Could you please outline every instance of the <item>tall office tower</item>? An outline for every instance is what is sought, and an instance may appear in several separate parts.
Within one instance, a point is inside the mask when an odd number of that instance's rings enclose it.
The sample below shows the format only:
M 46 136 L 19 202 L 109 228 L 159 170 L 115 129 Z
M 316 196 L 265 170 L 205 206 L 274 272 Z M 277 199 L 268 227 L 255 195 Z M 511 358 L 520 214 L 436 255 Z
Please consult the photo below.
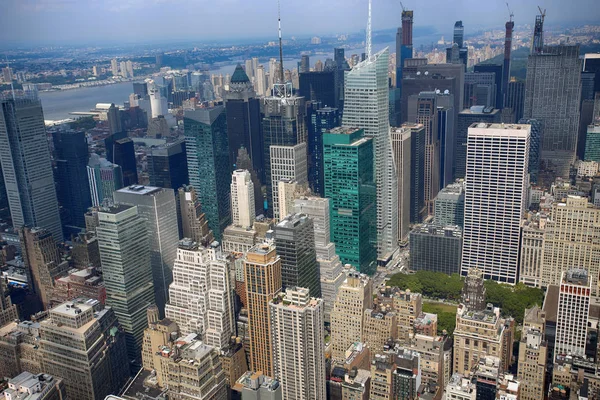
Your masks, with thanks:
M 457 225 L 462 228 L 464 224 L 464 212 L 465 190 L 465 182 L 459 182 L 447 186 L 439 192 L 435 200 L 434 222 L 441 225 Z
M 68 262 L 62 260 L 52 233 L 48 230 L 43 228 L 36 228 L 24 227 L 19 230 L 20 244 L 23 260 L 31 275 L 34 290 L 41 301 L 44 309 L 49 309 L 53 304 L 55 285 L 55 280 L 60 277 L 66 275 L 69 268 Z
M 459 48 L 463 48 L 464 46 L 464 27 L 462 23 L 462 21 L 456 21 L 454 25 L 453 36 L 453 43 L 457 44 Z
M 548 354 L 548 345 L 545 336 L 545 313 L 537 305 L 532 308 L 525 310 L 523 332 L 519 343 L 518 364 L 518 378 L 520 382 L 520 399 L 527 400 L 538 400 L 544 396 L 546 385 L 546 366 Z
M 77 227 L 85 227 L 84 214 L 91 205 L 91 201 L 90 192 L 87 175 L 87 166 L 89 159 L 88 147 L 84 131 L 58 131 L 53 136 L 54 142 L 56 170 L 56 178 L 59 189 L 57 193 L 59 202 L 68 214 L 66 222 L 70 225 Z
M 541 144 L 543 132 L 543 123 L 541 120 L 533 119 L 522 119 L 517 121 L 520 124 L 527 124 L 531 126 L 530 140 L 529 163 L 528 171 L 530 175 L 530 182 L 537 184 L 540 170 L 540 158 Z
M 70 397 L 85 400 L 101 399 L 113 393 L 118 393 L 129 378 L 129 367 L 125 339 L 114 311 L 111 307 L 106 308 L 96 300 L 82 298 L 61 304 L 49 311 L 48 318 L 39 323 L 40 347 L 43 371 L 63 380 Z
M 126 337 L 128 358 L 132 360 L 139 359 L 143 336 L 143 330 L 147 327 L 146 314 L 146 308 L 155 303 L 155 298 L 148 238 L 145 218 L 138 215 L 138 208 L 134 206 L 119 205 L 104 209 L 98 212 L 98 226 L 96 230 L 98 238 L 103 277 L 107 295 L 106 304 L 112 308 L 124 330 Z
M 404 74 L 403 70 L 405 63 L 405 59 L 413 59 L 413 44 L 412 40 L 413 28 L 413 11 L 403 9 L 401 16 L 402 20 L 402 27 L 398 29 L 401 36 L 400 54 L 397 53 L 396 72 L 396 87 L 400 89 L 400 97 L 402 93 L 402 86 Z M 404 116 L 400 115 L 400 121 L 403 121 Z M 398 50 L 398 43 L 397 45 L 397 52 Z
M 302 97 L 289 97 L 283 98 L 272 96 L 265 99 L 261 104 L 263 116 L 262 124 L 264 143 L 264 173 L 263 180 L 266 184 L 267 188 L 267 201 L 270 203 L 267 209 L 269 216 L 273 216 L 273 183 L 271 176 L 271 158 L 270 147 L 274 145 L 277 146 L 294 146 L 301 143 L 307 142 L 306 111 L 305 99 Z
M 127 72 L 127 65 L 125 61 L 121 61 L 119 64 L 119 75 L 124 78 L 126 78 L 128 77 Z
M 254 88 L 258 96 L 262 97 L 267 95 L 267 85 L 268 77 L 267 79 L 265 72 L 264 67 L 261 63 L 257 68 L 256 72 L 256 76 L 254 84 Z
M 461 251 L 462 243 L 462 231 L 460 227 L 449 225 L 441 225 L 433 223 L 418 225 L 410 232 L 410 266 L 411 270 L 424 270 L 440 272 L 450 275 L 456 273 L 460 273 Z
M 252 162 L 253 168 L 260 178 L 263 176 L 263 158 L 264 154 L 262 133 L 261 128 L 260 101 L 255 92 L 250 80 L 239 64 L 235 70 L 232 76 L 229 88 L 225 95 L 225 104 L 227 123 L 227 136 L 229 144 L 229 157 L 230 169 L 242 168 L 236 165 L 239 150 L 242 148 L 246 149 Z
M 524 110 L 524 117 L 543 120 L 544 128 L 541 150 L 541 158 L 547 170 L 552 171 L 559 176 L 568 177 L 571 164 L 575 162 L 575 157 L 579 124 L 579 107 L 581 86 L 580 86 L 582 62 L 579 58 L 579 45 L 559 45 L 557 46 L 544 46 L 543 52 L 531 54 L 528 58 Z
M 336 253 L 336 245 L 330 241 L 330 199 L 326 198 L 312 197 L 303 197 L 295 200 L 295 212 L 298 214 L 306 214 L 313 221 L 314 231 L 314 242 L 319 269 L 321 293 L 324 303 L 324 318 L 326 323 L 330 323 L 330 316 L 336 297 L 339 288 L 343 282 L 345 276 L 342 269 L 342 264 L 340 258 Z
M 97 207 L 101 205 L 105 200 L 109 203 L 113 203 L 113 192 L 123 187 L 123 181 L 122 170 L 120 166 L 112 163 L 103 158 L 101 158 L 96 154 L 92 154 L 86 168 L 87 170 L 88 183 L 92 206 Z
M 207 246 L 214 241 L 213 233 L 210 229 L 205 215 L 202 211 L 201 204 L 195 190 L 192 186 L 184 186 L 179 189 L 177 199 L 179 203 L 178 210 L 180 214 L 181 238 L 188 238 L 195 242 L 200 243 Z
M 151 186 L 166 188 L 170 188 L 175 191 L 182 186 L 189 184 L 187 158 L 185 142 L 181 139 L 174 142 L 150 148 L 150 153 L 147 158 L 149 177 L 149 182 Z
M 454 179 L 460 179 L 465 177 L 466 172 L 468 131 L 470 126 L 474 123 L 478 123 L 482 122 L 487 123 L 501 123 L 501 114 L 499 110 L 495 109 L 487 108 L 479 106 L 469 108 L 458 113 L 455 145 L 454 160 L 455 166 L 453 175 Z
M 122 122 L 121 120 L 119 107 L 115 106 L 112 102 L 107 111 L 107 119 L 109 130 L 110 135 L 123 132 L 122 126 Z
M 446 62 L 456 64 L 463 64 L 466 71 L 468 56 L 468 48 L 464 46 L 464 27 L 461 21 L 456 21 L 454 25 L 453 40 L 453 45 L 446 50 Z
M 365 136 L 374 139 L 374 168 L 377 196 L 377 238 L 378 262 L 387 263 L 397 249 L 398 199 L 396 168 L 394 162 L 389 131 L 389 110 L 387 76 L 389 53 L 387 48 L 358 64 L 346 75 L 344 104 L 343 127 L 363 127 Z
M 544 46 L 543 33 L 543 26 L 544 22 L 545 12 L 541 15 L 536 15 L 536 17 L 530 52 L 530 54 L 539 54 L 545 52 Z
M 248 229 L 252 227 L 256 216 L 255 210 L 254 193 L 254 186 L 250 174 L 247 170 L 239 169 L 233 172 L 231 187 L 231 198 L 232 204 L 231 208 L 232 212 L 232 225 L 239 226 Z
M 506 22 L 505 27 L 506 31 L 505 34 L 504 57 L 502 81 L 501 91 L 503 103 L 495 106 L 501 108 L 506 107 L 507 103 L 508 90 L 508 86 L 510 78 L 510 65 L 512 45 L 512 35 L 514 27 L 514 23 L 512 20 L 513 16 L 511 12 L 510 20 Z
M 521 215 L 527 206 L 527 191 L 529 184 L 527 171 L 529 155 L 530 125 L 509 125 L 478 123 L 469 127 L 468 136 L 466 186 L 462 259 L 461 267 L 463 276 L 472 267 L 482 268 L 485 278 L 511 284 L 517 283 Z
M 294 180 L 299 184 L 305 184 L 308 182 L 307 159 L 307 145 L 305 142 L 290 146 L 270 145 L 270 167 L 271 191 L 272 195 L 271 200 L 273 216 L 276 219 L 283 219 L 286 215 L 280 215 L 279 204 L 279 182 L 284 179 Z
M 231 173 L 232 169 L 230 165 L 227 134 L 227 124 L 225 107 L 221 106 L 207 108 L 184 111 L 184 126 L 190 183 L 197 192 L 204 211 L 208 220 L 209 226 L 217 240 L 221 239 L 222 232 L 230 223 L 231 214 L 230 193 Z
M 168 189 L 146 186 L 133 186 L 119 190 L 114 193 L 114 203 L 137 206 L 138 215 L 146 220 L 146 232 L 150 249 L 151 262 L 156 303 L 162 313 L 168 298 L 168 288 L 173 278 L 173 264 L 176 254 L 179 234 L 178 233 L 177 212 L 175 198 L 173 191 Z
M 373 296 L 373 291 L 372 282 L 368 276 L 354 272 L 350 272 L 338 292 L 331 316 L 331 340 L 332 358 L 334 362 L 340 362 L 346 359 L 345 353 L 353 343 L 360 341 L 362 336 L 363 324 L 363 316 L 366 309 L 372 308 Z
M 600 162 L 600 121 L 589 125 L 587 128 L 585 156 L 584 155 L 586 161 L 593 161 Z
M 138 183 L 137 166 L 137 161 L 136 161 L 134 144 L 131 138 L 124 138 L 115 140 L 111 149 L 107 148 L 107 159 L 111 162 L 120 166 L 122 171 L 123 181 L 123 186 L 130 186 Z
M 424 187 L 424 200 L 429 214 L 433 213 L 433 201 L 436 196 L 440 186 L 440 142 L 438 134 L 437 103 L 437 94 L 434 92 L 422 92 L 417 96 L 411 96 L 409 99 L 409 115 L 413 114 L 412 109 L 417 109 L 414 113 L 416 122 L 423 125 L 425 130 Z
M 556 337 L 554 349 L 554 357 L 555 363 L 557 358 L 566 356 L 581 357 L 586 357 L 586 346 L 589 312 L 592 289 L 592 279 L 590 279 L 587 271 L 582 269 L 571 269 L 562 273 L 560 283 L 556 329 Z
M 319 72 L 315 71 L 309 72 L 301 72 L 299 76 L 299 95 L 303 97 L 308 101 L 315 102 L 319 102 L 326 107 L 335 107 L 335 70 L 327 70 Z
M 287 216 L 294 213 L 294 204 L 295 200 L 304 196 L 308 196 L 312 194 L 307 184 L 300 184 L 294 180 L 286 179 L 279 180 L 278 185 L 278 194 L 279 198 L 278 202 L 279 206 L 279 214 L 283 216 Z
M 15 320 L 19 318 L 17 308 L 17 306 L 12 304 L 10 296 L 6 289 L 6 282 L 4 278 L 0 278 L 0 328 Z
M 344 94 L 344 75 L 345 71 L 349 71 L 350 67 L 347 62 L 345 56 L 345 52 L 344 48 L 334 48 L 335 79 L 335 102 L 334 107 L 339 109 L 341 111 L 343 110 Z
M 249 156 L 247 149 L 241 147 L 238 151 L 238 155 L 236 161 L 236 165 L 238 169 L 246 170 L 249 171 L 250 175 L 254 188 L 254 193 L 255 211 L 257 215 L 262 215 L 264 210 L 264 199 L 262 191 L 261 181 L 260 181 L 257 173 L 253 167 L 252 161 Z
M 41 103 L 38 99 L 22 97 L 22 98 L 0 99 L 0 158 L 13 226 L 19 228 L 26 225 L 40 227 L 50 230 L 56 242 L 61 242 L 63 238 L 56 191 L 53 177 L 50 153 L 47 140 Z
M 186 238 L 180 242 L 174 264 L 174 279 L 169 288 L 169 302 L 166 306 L 165 313 L 167 318 L 177 323 L 182 334 L 197 333 L 204 343 L 222 349 L 228 346 L 231 336 L 235 335 L 234 310 L 230 275 L 231 261 L 219 248 L 207 248 Z
M 300 62 L 298 64 L 298 72 L 301 73 L 310 72 L 310 60 L 309 55 L 302 55 L 301 58 Z
M 311 114 L 311 123 L 308 132 L 308 143 L 309 163 L 308 167 L 309 181 L 310 186 L 313 193 L 324 196 L 323 154 L 323 135 L 328 131 L 336 127 L 340 126 L 340 114 L 337 108 L 324 107 L 317 110 Z
M 281 263 L 282 286 L 285 288 L 302 287 L 307 288 L 317 297 L 321 297 L 319 269 L 317 262 L 316 255 L 314 237 L 314 225 L 312 220 L 305 214 L 291 214 L 280 221 L 274 228 L 274 236 L 277 253 L 280 257 Z
M 118 76 L 119 74 L 118 65 L 118 61 L 117 63 L 116 57 L 115 59 L 111 59 L 111 72 L 113 76 Z
M 410 128 L 411 132 L 410 153 L 411 153 L 410 170 L 410 223 L 420 223 L 426 214 L 426 210 L 424 198 L 424 173 L 425 143 L 425 129 L 422 124 L 408 123 L 403 123 L 402 128 Z
M 501 93 L 503 66 L 500 64 L 478 64 L 474 66 L 474 74 L 482 74 L 480 73 L 488 74 L 494 73 L 494 80 L 495 84 L 494 91 L 496 97 L 493 106 L 498 109 L 502 103 L 502 91 Z M 487 79 L 485 78 L 478 78 L 481 79 Z M 487 80 L 484 80 L 485 83 Z M 467 101 L 465 98 L 465 102 Z
M 269 304 L 270 312 L 270 320 L 272 332 L 273 360 L 275 376 L 282 382 L 282 399 L 326 400 L 326 372 L 324 346 L 324 312 L 323 299 L 312 297 L 308 288 L 286 288 L 286 293 L 277 297 Z
M 525 82 L 521 81 L 511 80 L 508 84 L 506 97 L 504 103 L 504 108 L 510 108 L 513 110 L 515 117 L 515 121 L 518 122 L 523 116 L 525 96 Z
M 244 257 L 244 279 L 247 298 L 248 320 L 248 328 L 250 340 L 249 353 L 250 369 L 254 371 L 262 371 L 266 376 L 275 377 L 271 342 L 265 338 L 272 338 L 273 334 L 269 316 L 269 303 L 282 291 L 281 270 L 281 261 L 275 250 L 275 246 L 267 243 L 263 243 L 252 248 Z
M 397 239 L 399 243 L 406 243 L 408 239 L 408 235 L 410 231 L 411 179 L 411 149 L 412 129 L 406 125 L 399 128 L 391 128 L 390 135 L 391 133 L 392 146 L 396 167 L 398 186 L 398 232 Z
M 462 108 L 469 108 L 473 106 L 482 106 L 499 108 L 496 104 L 496 91 L 501 89 L 496 86 L 496 78 L 494 72 L 466 72 L 465 76 L 464 103 Z
M 377 255 L 376 250 L 377 237 L 376 232 L 376 192 L 373 167 L 373 139 L 363 137 L 364 133 L 363 129 L 341 128 L 336 128 L 325 134 L 323 138 L 324 150 L 324 170 L 325 196 L 331 200 L 331 239 L 336 245 L 336 251 L 343 263 L 352 265 L 361 272 L 371 274 L 375 272 Z
M 250 59 L 247 60 L 245 60 L 245 64 L 243 68 L 243 69 L 245 73 L 248 77 L 251 82 L 254 79 L 255 73 L 255 72 L 253 68 L 252 60 Z
M 595 207 L 584 197 L 568 196 L 565 201 L 558 201 L 553 204 L 550 213 L 550 217 L 545 226 L 541 274 L 541 286 L 559 285 L 563 273 L 576 266 L 588 271 L 594 294 L 598 292 L 597 280 L 600 272 L 600 264 L 596 261 L 600 253 L 600 209 Z

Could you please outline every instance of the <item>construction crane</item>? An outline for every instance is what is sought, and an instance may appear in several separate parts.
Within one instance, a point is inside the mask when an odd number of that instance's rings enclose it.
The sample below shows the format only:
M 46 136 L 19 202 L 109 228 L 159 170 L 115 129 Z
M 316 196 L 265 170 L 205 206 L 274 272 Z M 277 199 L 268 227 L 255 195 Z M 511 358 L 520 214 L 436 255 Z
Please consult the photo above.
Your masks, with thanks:
M 406 12 L 406 9 L 403 4 L 401 0 L 400 3 L 403 13 L 405 10 Z
M 514 14 L 511 10 L 509 6 L 509 5 L 508 1 L 506 4 L 509 12 L 510 20 L 509 20 L 511 23 L 514 16 Z
M 544 20 L 546 13 L 546 9 L 543 10 L 543 12 L 540 6 L 538 6 L 538 8 L 540 12 L 541 18 L 542 16 L 542 21 Z

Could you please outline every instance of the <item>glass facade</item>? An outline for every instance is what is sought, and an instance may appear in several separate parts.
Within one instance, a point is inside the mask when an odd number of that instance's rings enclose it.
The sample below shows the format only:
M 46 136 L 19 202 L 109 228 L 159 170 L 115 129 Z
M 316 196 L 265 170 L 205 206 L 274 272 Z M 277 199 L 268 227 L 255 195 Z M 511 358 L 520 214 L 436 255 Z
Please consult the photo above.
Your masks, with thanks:
M 185 143 L 183 140 L 172 143 L 151 149 L 148 159 L 149 182 L 151 186 L 166 188 L 170 188 L 176 190 L 182 186 L 189 184 L 189 180 L 187 164 L 187 157 Z
M 224 106 L 216 107 L 186 111 L 184 117 L 184 127 L 190 184 L 196 189 L 210 228 L 213 232 L 216 240 L 220 241 L 222 233 L 230 223 L 231 217 L 230 193 L 231 173 L 227 135 L 227 124 Z
M 434 224 L 424 224 L 416 227 L 410 234 L 410 268 L 415 271 L 424 270 L 442 272 L 449 275 L 460 272 L 462 237 L 461 229 L 457 226 L 445 226 Z
M 325 196 L 330 199 L 331 233 L 331 239 L 336 245 L 336 251 L 343 263 L 352 265 L 362 273 L 373 274 L 376 269 L 377 254 L 376 197 L 373 162 L 373 139 L 363 137 L 364 133 L 363 129 L 346 129 L 338 128 L 324 135 L 323 140 Z
M 587 129 L 586 143 L 585 152 L 585 161 L 593 161 L 600 162 L 600 125 L 590 125 Z
M 332 129 L 340 125 L 339 109 L 326 107 L 318 110 L 311 115 L 311 126 L 308 133 L 309 151 L 309 181 L 311 189 L 314 193 L 324 197 L 323 178 L 323 134 L 327 131 Z

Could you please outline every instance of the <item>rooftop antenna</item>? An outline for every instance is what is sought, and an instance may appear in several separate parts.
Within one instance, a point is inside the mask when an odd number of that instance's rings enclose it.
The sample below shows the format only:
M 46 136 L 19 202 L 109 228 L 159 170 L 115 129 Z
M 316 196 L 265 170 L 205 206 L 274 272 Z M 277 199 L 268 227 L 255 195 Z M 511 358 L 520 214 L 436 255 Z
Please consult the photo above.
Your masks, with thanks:
M 6 64 L 11 76 L 11 80 L 10 83 L 12 98 L 14 102 L 15 100 L 15 94 L 13 82 L 12 77 L 12 72 L 10 72 L 10 68 L 8 59 L 6 55 L 5 56 Z
M 514 18 L 514 14 L 511 10 L 509 6 L 509 5 L 508 1 L 506 4 L 509 12 L 509 16 L 510 16 L 509 22 L 512 22 L 513 16 Z
M 281 27 L 280 6 L 280 0 L 278 0 L 278 24 L 279 46 L 279 56 L 280 60 L 279 77 L 279 83 L 284 83 L 284 74 L 282 46 L 282 34 Z
M 371 55 L 371 29 L 372 23 L 371 25 L 372 17 L 371 9 L 372 7 L 372 0 L 368 0 L 368 19 L 367 28 L 366 47 L 367 59 L 370 59 Z

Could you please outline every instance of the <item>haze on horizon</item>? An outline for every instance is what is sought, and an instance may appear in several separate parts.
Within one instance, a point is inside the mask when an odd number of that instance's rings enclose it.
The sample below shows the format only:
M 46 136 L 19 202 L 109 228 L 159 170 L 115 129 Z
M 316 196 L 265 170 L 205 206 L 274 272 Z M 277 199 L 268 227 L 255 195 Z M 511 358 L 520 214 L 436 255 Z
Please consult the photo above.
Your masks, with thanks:
M 0 36 L 3 44 L 75 44 L 115 42 L 189 41 L 197 40 L 201 42 L 220 39 L 277 37 L 277 0 L 32 0 L 3 0 L 0 15 Z M 301 1 L 281 0 L 281 10 L 284 38 L 294 35 L 313 35 L 354 32 L 366 28 L 367 0 L 305 0 Z M 451 36 L 454 20 L 463 20 L 466 35 L 479 29 L 495 26 L 502 30 L 508 15 L 505 0 L 430 0 L 426 1 L 404 0 L 404 6 L 415 11 L 415 26 L 433 26 L 442 34 Z M 546 23 L 551 24 L 600 21 L 600 8 L 596 0 L 546 0 L 539 5 L 547 9 Z M 399 0 L 373 0 L 373 31 L 400 26 L 401 7 Z M 516 24 L 532 24 L 538 11 L 536 1 L 509 1 Z

